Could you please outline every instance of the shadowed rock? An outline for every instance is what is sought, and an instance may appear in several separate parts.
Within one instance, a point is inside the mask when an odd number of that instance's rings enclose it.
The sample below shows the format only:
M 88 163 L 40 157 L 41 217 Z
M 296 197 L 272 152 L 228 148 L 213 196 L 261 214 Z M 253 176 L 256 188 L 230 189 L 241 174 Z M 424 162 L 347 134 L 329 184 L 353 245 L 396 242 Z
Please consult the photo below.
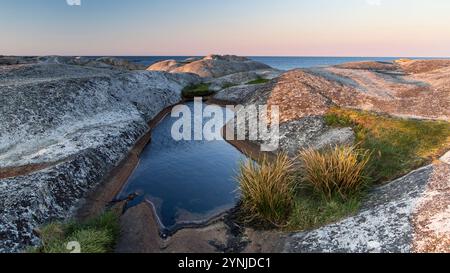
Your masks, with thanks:
M 63 64 L 85 66 L 97 68 L 112 69 L 135 70 L 145 70 L 147 66 L 132 63 L 126 60 L 113 57 L 105 57 L 95 58 L 82 57 L 60 56 L 51 56 L 33 57 L 11 56 L 0 56 L 0 66 L 3 65 L 31 64 L 35 63 L 58 64 Z
M 126 70 L 104 69 L 55 63 L 40 63 L 35 64 L 0 66 L 0 137 L 0 169 L 6 168 L 19 169 L 33 164 L 42 168 L 33 169 L 33 173 L 23 173 L 20 177 L 0 178 L 0 252 L 17 251 L 28 245 L 36 244 L 38 240 L 32 229 L 49 221 L 69 217 L 86 193 L 103 181 L 106 176 L 128 153 L 135 144 L 149 129 L 147 123 L 166 107 L 178 103 L 181 99 L 181 91 L 185 86 L 200 81 L 195 75 L 144 71 L 131 72 Z

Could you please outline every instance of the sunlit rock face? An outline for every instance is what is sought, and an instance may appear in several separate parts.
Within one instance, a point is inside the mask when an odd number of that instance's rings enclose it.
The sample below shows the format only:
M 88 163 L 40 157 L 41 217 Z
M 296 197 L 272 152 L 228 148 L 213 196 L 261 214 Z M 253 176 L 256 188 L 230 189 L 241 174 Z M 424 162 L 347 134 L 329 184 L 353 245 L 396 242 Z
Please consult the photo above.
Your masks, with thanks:
M 215 97 L 222 100 L 244 102 L 263 96 L 270 105 L 280 105 L 282 112 L 282 122 L 294 120 L 307 116 L 322 115 L 331 107 L 338 106 L 386 113 L 397 116 L 448 120 L 450 116 L 448 105 L 450 101 L 450 61 L 424 61 L 404 61 L 400 64 L 371 62 L 349 63 L 332 67 L 327 67 L 304 69 L 298 69 L 286 72 L 265 85 L 232 87 L 219 92 Z
M 198 76 L 145 71 L 132 72 L 121 69 L 101 69 L 85 66 L 61 64 L 53 62 L 0 66 L 0 171 L 0 208 L 0 251 L 17 251 L 38 241 L 33 229 L 50 220 L 67 218 L 86 192 L 97 185 L 107 174 L 121 160 L 148 129 L 147 123 L 166 107 L 178 103 L 181 99 L 181 91 L 185 86 L 199 81 Z M 20 176 L 10 177 L 17 170 L 25 170 L 30 166 L 36 166 L 36 172 L 22 172 Z
M 184 61 L 178 62 L 174 60 L 159 62 L 150 66 L 147 70 L 156 71 L 164 71 L 174 73 L 193 73 L 205 78 L 217 78 L 236 73 L 258 70 L 271 69 L 271 67 L 265 64 L 254 61 L 247 58 L 229 55 L 210 55 L 202 59 L 188 59 Z
M 215 99 L 236 104 L 251 105 L 249 104 L 280 106 L 280 150 L 293 153 L 304 146 L 318 148 L 324 145 L 353 142 L 354 138 L 350 128 L 333 129 L 326 126 L 324 115 L 333 107 L 339 107 L 373 111 L 399 117 L 450 120 L 450 61 L 442 60 L 403 60 L 392 63 L 368 62 L 342 64 L 337 66 L 294 70 L 286 72 L 267 83 L 256 85 L 245 85 L 226 88 L 215 95 Z M 449 153 L 430 165 L 415 171 L 387 185 L 376 188 L 369 193 L 360 212 L 354 216 L 333 224 L 311 231 L 295 234 L 289 237 L 285 246 L 284 252 L 448 252 L 450 243 L 449 228 L 449 194 L 450 176 Z
M 323 145 L 349 143 L 353 139 L 350 128 L 338 129 L 328 128 L 323 120 L 323 116 L 333 107 L 338 107 L 374 111 L 380 113 L 386 113 L 394 116 L 425 119 L 432 119 L 449 120 L 450 116 L 450 62 L 445 60 L 417 61 L 403 60 L 392 63 L 376 62 L 368 62 L 348 63 L 335 66 L 304 69 L 297 69 L 286 72 L 264 84 L 231 86 L 220 91 L 213 97 L 217 100 L 237 104 L 250 105 L 250 104 L 278 106 L 280 110 L 280 121 L 281 149 L 291 153 L 298 149 L 305 147 L 323 147 Z

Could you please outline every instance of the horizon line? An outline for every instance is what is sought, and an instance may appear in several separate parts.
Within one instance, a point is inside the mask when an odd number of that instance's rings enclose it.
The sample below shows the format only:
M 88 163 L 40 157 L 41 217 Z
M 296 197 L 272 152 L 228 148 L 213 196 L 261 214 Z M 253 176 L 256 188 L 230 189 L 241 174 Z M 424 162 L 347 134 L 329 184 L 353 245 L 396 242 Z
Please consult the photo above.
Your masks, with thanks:
M 297 58 L 444 58 L 448 59 L 450 56 L 389 56 L 385 56 L 377 55 L 379 56 L 346 55 L 334 55 L 336 56 L 328 55 L 259 55 L 221 54 L 213 54 L 214 55 L 230 55 L 246 57 L 274 57 Z M 34 57 L 54 56 L 69 57 L 204 57 L 212 54 L 202 55 L 188 55 L 190 54 L 182 55 L 177 54 L 175 55 L 137 55 L 133 54 L 131 55 L 121 54 L 117 55 L 105 54 L 89 54 L 85 55 L 75 54 L 28 54 L 13 55 L 15 54 L 6 55 L 0 54 L 0 56 Z

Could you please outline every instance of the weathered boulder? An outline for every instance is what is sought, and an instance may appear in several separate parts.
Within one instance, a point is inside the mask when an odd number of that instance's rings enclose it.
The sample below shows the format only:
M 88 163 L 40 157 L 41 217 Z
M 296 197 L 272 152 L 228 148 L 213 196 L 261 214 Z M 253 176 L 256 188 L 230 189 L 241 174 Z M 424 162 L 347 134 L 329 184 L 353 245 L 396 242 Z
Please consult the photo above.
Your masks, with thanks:
M 112 168 L 118 164 L 144 133 L 148 131 L 147 123 L 166 107 L 178 103 L 181 99 L 181 91 L 186 85 L 198 82 L 197 76 L 144 71 L 131 72 L 124 70 L 91 68 L 93 67 L 48 63 L 35 63 L 37 64 L 0 66 L 0 157 L 0 170 L 8 169 L 12 170 L 26 168 L 31 165 L 37 166 L 34 172 L 24 172 L 19 176 L 14 177 L 8 176 L 8 172 L 0 172 L 0 252 L 19 250 L 38 241 L 33 229 L 50 220 L 64 219 L 70 215 L 87 192 L 101 182 Z
M 227 55 L 223 56 L 217 55 L 210 55 L 200 60 L 190 59 L 179 62 L 171 60 L 160 62 L 152 65 L 146 70 L 157 71 L 165 71 L 175 73 L 193 73 L 205 78 L 215 78 L 236 73 L 257 70 L 268 69 L 272 68 L 270 66 L 254 61 L 244 57 L 233 56 Z

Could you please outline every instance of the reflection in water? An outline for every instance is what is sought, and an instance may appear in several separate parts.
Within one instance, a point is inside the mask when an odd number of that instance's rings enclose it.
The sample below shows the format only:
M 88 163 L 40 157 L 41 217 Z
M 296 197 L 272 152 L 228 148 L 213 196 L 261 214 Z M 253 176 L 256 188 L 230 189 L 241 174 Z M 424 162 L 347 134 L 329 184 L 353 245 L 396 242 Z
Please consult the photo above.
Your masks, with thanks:
M 222 139 L 214 141 L 175 141 L 171 136 L 172 124 L 180 118 L 173 118 L 169 115 L 153 130 L 152 141 L 142 154 L 140 163 L 119 197 L 125 197 L 129 194 L 137 192 L 141 193 L 141 197 L 135 200 L 134 205 L 144 199 L 151 201 L 154 206 L 162 224 L 168 229 L 185 224 L 204 221 L 235 206 L 238 200 L 237 185 L 235 178 L 239 162 L 246 159 L 239 151 Z M 233 116 L 225 114 L 226 109 L 218 106 L 213 106 L 223 111 L 223 116 Z M 191 108 L 193 114 L 193 103 L 186 104 Z M 204 118 L 204 124 L 210 119 Z

